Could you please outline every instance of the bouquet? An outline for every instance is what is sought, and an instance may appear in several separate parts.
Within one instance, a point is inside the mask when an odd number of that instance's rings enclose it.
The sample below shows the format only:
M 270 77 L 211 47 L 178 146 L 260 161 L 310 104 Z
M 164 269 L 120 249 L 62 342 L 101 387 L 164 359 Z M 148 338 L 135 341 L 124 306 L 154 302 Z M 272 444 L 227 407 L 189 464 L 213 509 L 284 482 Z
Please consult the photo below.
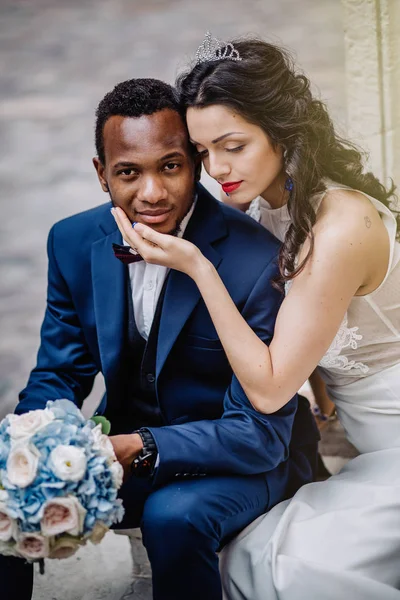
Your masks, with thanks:
M 70 400 L 57 400 L 47 403 L 46 409 L 31 411 L 22 415 L 8 415 L 0 424 L 0 554 L 21 557 L 29 561 L 41 560 L 45 558 L 66 558 L 72 555 L 89 540 L 93 543 L 99 543 L 111 525 L 123 518 L 122 500 L 117 499 L 117 492 L 122 484 L 123 470 L 116 458 L 109 436 L 102 434 L 102 425 L 91 420 L 87 421 L 77 407 Z

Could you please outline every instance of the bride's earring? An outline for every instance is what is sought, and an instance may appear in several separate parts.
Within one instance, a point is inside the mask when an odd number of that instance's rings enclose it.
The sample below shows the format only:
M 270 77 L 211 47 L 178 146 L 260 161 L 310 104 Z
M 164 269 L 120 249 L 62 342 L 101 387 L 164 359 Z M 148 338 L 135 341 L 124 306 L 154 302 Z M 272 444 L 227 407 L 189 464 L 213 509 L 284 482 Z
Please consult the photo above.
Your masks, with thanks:
M 293 187 L 294 189 L 294 184 L 292 178 L 289 176 L 287 176 L 284 187 L 286 188 L 284 189 L 292 193 Z
M 284 187 L 286 191 L 292 192 L 294 185 L 292 178 L 288 175 L 287 174 L 287 178 L 286 178 Z M 287 160 L 288 150 L 286 147 L 283 152 L 283 157 L 284 167 L 285 167 Z

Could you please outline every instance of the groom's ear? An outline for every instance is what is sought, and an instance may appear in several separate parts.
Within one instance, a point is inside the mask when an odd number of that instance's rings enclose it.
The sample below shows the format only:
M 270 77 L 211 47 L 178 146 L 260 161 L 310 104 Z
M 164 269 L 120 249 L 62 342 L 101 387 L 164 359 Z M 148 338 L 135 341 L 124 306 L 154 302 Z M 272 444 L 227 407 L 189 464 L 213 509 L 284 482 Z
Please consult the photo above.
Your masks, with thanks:
M 104 192 L 109 192 L 109 190 L 107 182 L 105 176 L 105 168 L 103 164 L 98 157 L 94 157 L 92 160 L 101 186 Z

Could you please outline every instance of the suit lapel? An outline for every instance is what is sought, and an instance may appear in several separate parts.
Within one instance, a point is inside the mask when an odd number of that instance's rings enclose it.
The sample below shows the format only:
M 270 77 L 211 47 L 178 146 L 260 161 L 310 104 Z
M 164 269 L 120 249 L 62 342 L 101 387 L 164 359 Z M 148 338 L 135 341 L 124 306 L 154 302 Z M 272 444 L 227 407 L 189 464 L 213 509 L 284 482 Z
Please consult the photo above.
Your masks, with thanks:
M 124 327 L 126 323 L 126 290 L 127 270 L 125 265 L 115 258 L 112 249 L 112 242 L 121 244 L 121 235 L 111 215 L 107 214 L 100 224 L 101 228 L 106 235 L 92 244 L 92 283 L 93 287 L 95 316 L 101 361 L 105 378 L 109 377 L 116 368 L 121 359 L 125 334 Z
M 156 374 L 157 378 L 163 367 L 165 361 L 183 327 L 200 299 L 200 293 L 194 281 L 187 275 L 172 269 L 168 278 L 163 306 L 161 314 L 157 350 Z M 213 248 L 212 243 L 228 234 L 224 218 L 216 200 L 200 187 L 196 207 L 192 217 L 185 232 L 184 238 L 194 243 L 217 269 L 222 259 L 221 255 Z

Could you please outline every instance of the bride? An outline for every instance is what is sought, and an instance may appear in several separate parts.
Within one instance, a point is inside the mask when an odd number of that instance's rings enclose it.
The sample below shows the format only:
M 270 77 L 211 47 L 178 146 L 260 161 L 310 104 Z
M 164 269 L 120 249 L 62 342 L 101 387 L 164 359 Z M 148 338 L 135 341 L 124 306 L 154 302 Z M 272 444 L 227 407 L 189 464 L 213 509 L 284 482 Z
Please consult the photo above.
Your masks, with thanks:
M 270 413 L 282 408 L 317 367 L 348 437 L 361 454 L 328 480 L 303 486 L 291 500 L 283 502 L 253 523 L 222 551 L 221 566 L 225 596 L 232 600 L 294 600 L 351 598 L 355 600 L 400 599 L 400 244 L 396 241 L 397 219 L 390 203 L 396 198 L 370 173 L 363 172 L 361 153 L 350 143 L 338 137 L 323 103 L 312 96 L 308 79 L 296 70 L 287 54 L 278 47 L 255 39 L 224 44 L 208 37 L 196 54 L 196 65 L 178 79 L 178 87 L 191 139 L 208 173 L 220 183 L 230 205 L 248 211 L 283 242 L 279 259 L 280 285 L 286 292 L 276 323 L 274 337 L 269 348 L 252 332 L 236 309 L 213 266 L 190 242 L 158 233 L 140 224 L 133 228 L 118 208 L 118 224 L 126 240 L 148 260 L 183 271 L 194 279 L 204 299 L 234 371 L 252 404 L 261 412 Z

